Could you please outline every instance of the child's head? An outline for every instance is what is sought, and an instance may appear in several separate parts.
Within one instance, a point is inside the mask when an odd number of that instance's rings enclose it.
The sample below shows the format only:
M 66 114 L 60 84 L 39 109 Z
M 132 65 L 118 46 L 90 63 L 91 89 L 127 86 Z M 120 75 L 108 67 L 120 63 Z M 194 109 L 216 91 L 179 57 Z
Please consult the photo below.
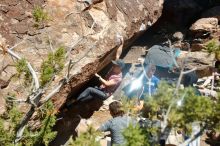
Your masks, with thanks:
M 114 102 L 110 103 L 109 107 L 110 113 L 112 116 L 113 117 L 123 116 L 124 114 L 124 112 L 122 108 L 122 104 L 121 103 L 117 101 L 112 101 Z
M 182 83 L 184 86 L 185 87 L 190 87 L 191 86 L 192 88 L 193 84 L 196 84 L 198 80 L 198 78 L 196 72 L 191 72 L 189 73 L 184 75 L 183 78 Z

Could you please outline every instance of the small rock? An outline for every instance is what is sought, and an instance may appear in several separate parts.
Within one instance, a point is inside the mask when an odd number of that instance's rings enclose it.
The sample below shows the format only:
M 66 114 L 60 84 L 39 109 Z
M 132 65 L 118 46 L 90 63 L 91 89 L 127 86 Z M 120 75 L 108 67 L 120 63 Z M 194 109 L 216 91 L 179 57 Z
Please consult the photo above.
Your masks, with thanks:
M 199 43 L 194 43 L 196 44 L 192 44 L 191 47 L 191 51 L 202 51 L 200 50 L 205 49 L 204 45 Z
M 11 20 L 11 24 L 15 24 L 19 23 L 19 21 L 13 18 Z
M 182 41 L 184 37 L 183 33 L 181 32 L 175 32 L 172 37 L 173 41 Z

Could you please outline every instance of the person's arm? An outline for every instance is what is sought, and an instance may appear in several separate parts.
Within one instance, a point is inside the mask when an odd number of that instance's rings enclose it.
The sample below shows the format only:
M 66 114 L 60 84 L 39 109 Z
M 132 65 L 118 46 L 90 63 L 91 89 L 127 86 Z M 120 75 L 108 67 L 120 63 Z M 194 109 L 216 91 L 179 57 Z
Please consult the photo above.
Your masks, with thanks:
M 139 99 L 140 99 L 140 98 L 142 95 L 144 91 L 144 86 L 142 86 L 139 90 L 138 88 L 137 95 Z
M 108 121 L 101 125 L 98 129 L 98 131 L 100 131 L 105 132 L 110 130 L 111 125 L 111 121 L 109 119 Z
M 205 88 L 210 82 L 211 84 L 211 82 L 213 78 L 213 76 L 209 76 L 211 77 L 208 77 L 204 83 L 200 86 L 199 87 L 201 88 Z
M 117 83 L 116 79 L 113 79 L 108 81 L 102 78 L 100 75 L 96 74 L 95 73 L 96 77 L 98 77 L 102 84 L 104 84 L 106 86 L 112 86 L 117 84 Z
M 116 54 L 116 60 L 119 59 L 122 53 L 123 46 L 124 44 L 124 40 L 122 36 L 120 39 L 121 44 L 120 45 L 117 49 Z

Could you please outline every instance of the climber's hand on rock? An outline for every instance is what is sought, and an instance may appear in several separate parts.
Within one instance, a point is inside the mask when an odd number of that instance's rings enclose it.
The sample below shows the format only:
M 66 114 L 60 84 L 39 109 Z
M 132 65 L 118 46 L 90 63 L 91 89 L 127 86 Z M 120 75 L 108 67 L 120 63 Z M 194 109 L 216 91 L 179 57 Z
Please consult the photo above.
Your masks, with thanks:
M 102 77 L 96 73 L 95 76 L 99 78 Z
M 120 44 L 123 44 L 124 43 L 124 39 L 121 35 L 119 38 L 120 40 Z
M 206 87 L 203 85 L 198 86 L 199 89 L 204 89 Z

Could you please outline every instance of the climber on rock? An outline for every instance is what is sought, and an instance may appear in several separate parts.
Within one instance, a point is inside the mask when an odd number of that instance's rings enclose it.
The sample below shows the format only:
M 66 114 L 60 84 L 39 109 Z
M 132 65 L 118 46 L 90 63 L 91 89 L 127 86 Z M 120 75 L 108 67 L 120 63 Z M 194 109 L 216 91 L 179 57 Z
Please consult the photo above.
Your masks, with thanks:
M 119 59 L 120 60 L 112 61 L 113 65 L 113 66 L 107 75 L 105 79 L 101 77 L 101 76 L 96 73 L 95 76 L 98 77 L 99 81 L 101 82 L 101 86 L 99 87 L 89 87 L 82 92 L 77 98 L 74 102 L 83 102 L 91 100 L 95 98 L 98 98 L 102 100 L 106 100 L 107 98 L 111 96 L 118 87 L 120 84 L 122 80 L 122 69 L 123 69 L 125 65 L 123 61 Z M 67 105 L 69 107 L 71 103 Z
M 116 50 L 117 48 L 116 53 L 116 60 L 119 59 L 122 53 L 122 50 L 124 45 L 124 41 L 123 36 L 122 36 L 118 34 L 117 33 L 116 40 L 117 38 L 116 43 L 117 43 Z

